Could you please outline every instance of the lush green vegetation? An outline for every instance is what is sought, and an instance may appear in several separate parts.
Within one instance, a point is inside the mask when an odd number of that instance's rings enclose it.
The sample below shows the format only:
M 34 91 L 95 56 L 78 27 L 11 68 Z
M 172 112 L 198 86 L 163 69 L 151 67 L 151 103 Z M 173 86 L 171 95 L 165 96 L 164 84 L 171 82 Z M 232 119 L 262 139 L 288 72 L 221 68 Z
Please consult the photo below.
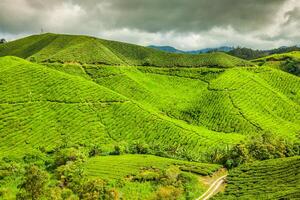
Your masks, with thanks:
M 42 147 L 50 151 L 55 145 L 66 142 L 85 145 L 98 144 L 107 144 L 110 149 L 123 142 L 129 143 L 139 141 L 146 143 L 150 146 L 157 146 L 171 157 L 178 157 L 198 161 L 212 162 L 211 157 L 216 150 L 225 150 L 252 136 L 268 133 L 281 136 L 291 141 L 297 141 L 299 128 L 299 94 L 297 90 L 300 86 L 299 78 L 295 77 L 271 68 L 234 68 L 230 69 L 190 68 L 170 69 L 166 68 L 140 67 L 119 67 L 83 65 L 70 65 L 48 64 L 47 67 L 12 57 L 3 57 L 0 62 L 1 78 L 1 132 L 3 136 L 0 140 L 1 154 L 22 154 L 24 149 L 29 150 Z
M 192 199 L 200 195 L 207 187 L 198 182 L 199 176 L 207 176 L 219 169 L 219 165 L 198 163 L 200 162 L 221 164 L 230 169 L 238 167 L 232 177 L 242 170 L 245 163 L 277 158 L 296 156 L 300 154 L 300 78 L 280 70 L 289 65 L 285 62 L 299 62 L 299 56 L 297 52 L 281 55 L 275 55 L 253 61 L 261 66 L 221 53 L 198 55 L 170 54 L 139 46 L 82 36 L 43 34 L 0 45 L 0 55 L 14 55 L 22 58 L 10 56 L 0 58 L 0 198 L 9 199 L 43 199 L 47 193 L 53 199 L 93 199 L 93 194 L 99 199 L 138 198 L 140 194 L 143 199 Z M 224 195 L 229 198 L 233 195 L 242 197 L 246 192 L 232 194 L 230 184 Z M 289 162 L 294 166 L 299 166 L 294 162 Z
M 248 48 L 244 48 L 238 47 L 228 52 L 228 54 L 233 56 L 248 60 L 256 59 L 275 54 L 280 54 L 287 53 L 295 51 L 300 51 L 300 47 L 294 46 L 290 46 L 292 47 L 281 47 L 276 49 L 266 50 L 255 50 Z
M 280 69 L 284 71 L 295 75 L 300 76 L 300 51 L 294 51 L 292 52 L 279 54 L 275 54 L 270 56 L 263 57 L 252 61 L 255 63 L 262 66 L 269 66 L 275 68 Z
M 286 158 L 280 159 L 274 159 L 263 161 L 258 161 L 250 164 L 246 164 L 234 169 L 230 172 L 227 180 L 227 184 L 226 189 L 224 193 L 219 195 L 216 199 L 300 199 L 300 156 L 297 157 Z
M 0 162 L 0 198 L 7 199 L 104 199 L 180 199 L 193 199 L 200 195 L 208 186 L 200 181 L 198 177 L 211 175 L 215 172 L 220 169 L 220 165 L 208 164 L 176 160 L 148 155 L 127 155 L 99 156 L 93 157 L 94 148 L 89 151 L 86 147 L 79 146 L 69 147 L 65 145 L 61 146 L 57 146 L 54 151 L 36 150 L 18 158 L 10 156 L 2 158 Z M 116 152 L 109 152 L 113 154 Z
M 175 67 L 221 67 L 250 66 L 254 65 L 252 63 L 223 53 L 217 53 L 198 55 L 172 54 L 150 48 L 118 42 L 99 39 L 91 37 L 83 36 L 61 35 L 48 33 L 50 34 L 36 35 L 4 44 L 0 48 L 0 56 L 8 56 L 6 55 L 16 56 L 27 59 L 34 62 L 53 62 L 66 63 L 70 62 L 95 64 L 118 65 L 127 65 L 152 66 Z
M 115 179 L 131 175 L 136 175 L 140 169 L 145 168 L 154 168 L 163 169 L 173 165 L 184 171 L 192 172 L 203 176 L 208 175 L 213 175 L 211 174 L 221 167 L 219 165 L 207 164 L 177 160 L 150 155 L 132 154 L 126 154 L 128 155 L 112 156 L 101 156 L 95 157 L 91 159 L 87 162 L 87 168 L 89 176 L 96 176 L 105 178 L 110 179 Z
M 126 199 L 140 199 L 142 195 L 143 199 L 150 199 L 156 196 L 156 199 L 168 199 L 173 197 L 168 195 L 176 195 L 176 199 L 192 199 L 198 197 L 208 187 L 199 181 L 196 174 L 203 176 L 211 175 L 221 167 L 218 165 L 204 164 L 177 160 L 153 156 L 147 155 L 121 155 L 119 156 L 100 156 L 89 159 L 86 165 L 88 175 L 92 177 L 101 177 L 107 180 L 115 180 L 115 184 L 120 187 L 120 190 L 123 194 L 122 196 Z M 120 180 L 123 180 L 121 186 L 120 185 Z M 164 196 L 164 198 L 159 198 L 159 196 Z M 145 190 L 144 187 L 150 187 Z

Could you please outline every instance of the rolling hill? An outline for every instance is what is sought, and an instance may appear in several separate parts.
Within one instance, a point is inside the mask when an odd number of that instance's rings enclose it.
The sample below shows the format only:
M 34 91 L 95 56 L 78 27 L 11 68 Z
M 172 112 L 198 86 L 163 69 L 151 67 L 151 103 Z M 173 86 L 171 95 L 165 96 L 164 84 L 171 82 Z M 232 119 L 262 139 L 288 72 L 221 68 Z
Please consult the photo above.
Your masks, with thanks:
M 170 54 L 134 45 L 81 36 L 45 34 L 29 37 L 8 43 L 0 47 L 0 55 L 14 55 L 38 62 L 37 64 L 14 57 L 4 57 L 0 58 L 1 74 L 1 131 L 0 148 L 3 155 L 9 152 L 16 154 L 20 153 L 25 149 L 37 148 L 41 145 L 50 150 L 57 144 L 67 140 L 71 143 L 84 144 L 90 143 L 115 144 L 124 141 L 128 142 L 138 140 L 168 148 L 175 145 L 175 154 L 187 154 L 194 160 L 208 161 L 209 155 L 217 149 L 225 149 L 249 137 L 266 133 L 270 133 L 292 141 L 299 141 L 300 119 L 300 80 L 296 77 L 272 68 L 248 65 L 249 62 L 222 54 L 184 55 Z M 152 56 L 167 64 L 160 66 L 128 66 L 129 64 L 138 65 Z M 183 59 L 175 65 L 167 60 L 177 56 Z M 184 66 L 174 67 L 182 61 Z M 118 66 L 108 66 L 113 62 Z M 184 67 L 189 63 L 189 67 Z
M 223 53 L 196 55 L 174 54 L 164 52 L 150 48 L 124 43 L 106 40 L 85 36 L 61 35 L 48 33 L 48 34 L 30 36 L 25 38 L 4 44 L 0 46 L 0 56 L 10 55 L 13 56 L 17 56 L 35 62 L 58 62 L 62 63 L 73 62 L 89 64 L 123 65 L 132 66 L 132 65 L 147 66 L 176 67 L 219 67 L 252 66 L 252 63 Z
M 224 141 L 224 135 L 201 127 L 201 133 L 188 125 L 161 114 L 152 109 L 113 91 L 92 81 L 81 77 L 67 74 L 38 64 L 34 64 L 16 57 L 0 57 L 1 102 L 0 107 L 1 119 L 0 123 L 1 131 L 0 147 L 2 156 L 8 155 L 23 155 L 31 150 L 42 147 L 50 151 L 56 146 L 66 141 L 70 144 L 116 144 L 123 141 L 141 140 L 146 142 L 167 147 L 175 145 L 184 149 L 188 148 L 190 152 L 207 151 L 213 143 Z M 232 143 L 232 136 L 228 133 L 226 143 Z M 239 141 L 240 137 L 236 137 L 235 142 Z M 198 158 L 204 157 L 199 154 Z
M 300 199 L 300 156 L 295 157 L 280 159 L 276 159 L 264 161 L 260 161 L 249 164 L 244 165 L 232 170 L 229 174 L 226 188 L 224 193 L 219 195 L 216 199 L 284 199 Z
M 118 187 L 126 195 L 134 195 L 129 191 L 144 192 L 146 196 L 154 192 L 179 192 L 171 185 L 177 183 L 188 195 L 186 188 L 193 188 L 196 184 L 199 175 L 209 175 L 219 169 L 219 165 L 198 163 L 172 159 L 182 159 L 210 163 L 220 162 L 221 157 L 235 146 L 249 140 L 266 134 L 271 135 L 287 143 L 300 143 L 300 78 L 287 72 L 267 62 L 281 62 L 286 58 L 267 58 L 251 62 L 221 53 L 193 55 L 168 53 L 135 45 L 83 36 L 44 34 L 32 36 L 0 45 L 0 184 L 6 184 L 4 189 L 15 194 L 22 175 L 11 172 L 13 176 L 6 176 L 7 171 L 14 169 L 17 161 L 25 165 L 32 162 L 40 161 L 40 154 L 48 158 L 42 161 L 42 168 L 50 174 L 69 169 L 70 165 L 77 169 L 77 162 L 84 163 L 90 178 L 96 177 L 110 180 L 109 184 Z M 260 162 L 242 166 L 230 172 L 228 187 L 223 195 L 227 198 L 236 197 L 254 197 L 254 192 L 260 197 L 285 197 L 293 197 L 298 195 L 294 191 L 296 183 L 290 177 L 297 175 L 298 157 Z M 145 177 L 163 184 L 167 181 L 164 175 L 157 180 L 156 173 L 163 174 L 173 165 L 177 166 L 183 174 L 172 183 L 167 183 L 167 187 L 158 188 L 144 181 Z M 69 161 L 60 166 L 55 166 L 56 152 L 64 152 L 64 148 L 82 152 L 86 158 L 79 161 L 77 155 L 66 156 Z M 282 181 L 291 181 L 284 191 L 272 194 L 278 188 L 272 179 Z M 270 180 L 270 186 L 266 187 L 269 193 L 257 192 L 256 184 L 265 185 L 264 179 Z M 140 153 L 171 157 L 163 158 L 152 155 L 118 155 L 124 153 Z M 297 53 L 290 53 L 288 60 L 296 61 Z M 52 181 L 63 181 L 65 176 L 54 177 Z M 280 176 L 286 167 L 286 178 Z M 252 177 L 258 176 L 257 180 L 247 179 L 248 175 Z M 17 168 L 23 173 L 26 166 Z M 79 196 L 78 190 L 68 186 Z M 206 187 L 197 187 L 202 193 Z M 245 192 L 248 190 L 247 181 L 249 181 L 250 193 Z M 194 199 L 199 191 L 191 194 Z M 120 170 L 119 164 L 126 162 Z M 0 197 L 3 190 L 0 185 Z M 268 168 L 274 170 L 267 173 Z M 137 179 L 138 183 L 130 182 Z M 49 164 L 44 161 L 50 159 Z

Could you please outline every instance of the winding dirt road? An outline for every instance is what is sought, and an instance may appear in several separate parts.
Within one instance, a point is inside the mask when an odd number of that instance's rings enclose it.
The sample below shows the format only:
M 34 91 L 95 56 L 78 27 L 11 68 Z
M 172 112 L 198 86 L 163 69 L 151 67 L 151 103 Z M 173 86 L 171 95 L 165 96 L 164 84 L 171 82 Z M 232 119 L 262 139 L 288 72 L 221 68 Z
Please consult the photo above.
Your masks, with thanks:
M 201 194 L 203 195 L 199 197 L 195 200 L 206 200 L 208 199 L 215 194 L 215 193 L 219 188 L 225 180 L 225 178 L 228 176 L 226 175 L 219 177 L 217 180 L 212 183 L 207 191 L 203 194 Z

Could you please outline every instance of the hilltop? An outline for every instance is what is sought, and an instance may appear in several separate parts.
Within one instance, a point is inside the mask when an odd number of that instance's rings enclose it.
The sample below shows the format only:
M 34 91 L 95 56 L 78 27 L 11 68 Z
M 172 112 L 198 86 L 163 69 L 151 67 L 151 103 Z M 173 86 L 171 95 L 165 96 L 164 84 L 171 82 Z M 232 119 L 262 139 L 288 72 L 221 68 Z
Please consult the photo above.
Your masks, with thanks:
M 83 64 L 101 64 L 110 65 L 143 66 L 174 67 L 220 67 L 224 68 L 242 66 L 253 66 L 253 63 L 222 53 L 195 55 L 178 54 L 168 53 L 150 48 L 119 42 L 100 39 L 86 36 L 64 35 L 55 34 L 47 33 L 49 34 L 35 35 L 31 36 L 4 44 L 0 46 L 0 56 L 8 56 L 6 55 L 16 56 L 35 62 L 43 63 L 56 62 L 60 63 L 75 62 Z

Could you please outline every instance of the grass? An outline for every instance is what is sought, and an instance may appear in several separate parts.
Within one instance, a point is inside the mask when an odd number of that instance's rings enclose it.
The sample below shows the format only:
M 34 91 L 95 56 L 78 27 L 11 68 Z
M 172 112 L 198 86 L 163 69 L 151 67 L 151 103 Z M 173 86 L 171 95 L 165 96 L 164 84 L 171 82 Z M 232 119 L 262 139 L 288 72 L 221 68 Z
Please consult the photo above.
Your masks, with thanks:
M 250 164 L 246 164 L 239 167 L 231 171 L 230 172 L 228 178 L 227 185 L 224 193 L 219 195 L 217 199 L 296 199 L 300 198 L 300 169 L 300 156 L 296 157 L 286 158 L 280 159 L 276 159 L 264 161 L 258 161 Z
M 46 62 L 73 63 L 100 64 L 112 65 L 143 66 L 178 67 L 220 67 L 225 68 L 239 66 L 252 66 L 252 63 L 235 57 L 230 56 L 224 53 L 217 53 L 198 55 L 172 54 L 150 48 L 119 42 L 100 39 L 86 36 L 78 36 L 53 34 L 47 33 L 49 34 L 35 35 L 31 36 L 5 44 L 0 46 L 0 56 L 8 56 L 6 55 L 16 56 L 36 62 Z

